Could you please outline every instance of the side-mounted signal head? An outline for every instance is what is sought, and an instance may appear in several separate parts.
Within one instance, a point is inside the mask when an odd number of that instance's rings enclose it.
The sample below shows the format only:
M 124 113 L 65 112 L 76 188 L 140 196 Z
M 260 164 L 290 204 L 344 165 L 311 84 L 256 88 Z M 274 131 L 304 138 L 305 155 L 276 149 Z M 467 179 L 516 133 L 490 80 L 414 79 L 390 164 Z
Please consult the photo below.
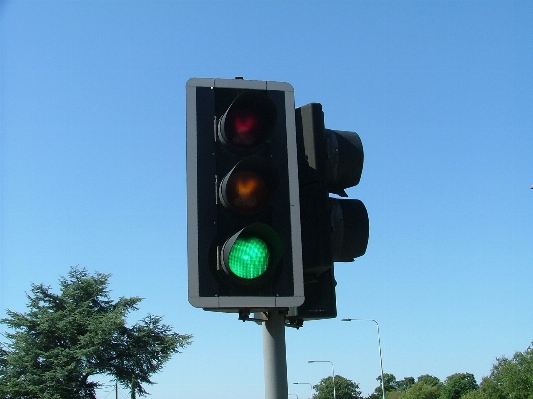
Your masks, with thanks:
M 218 132 L 219 138 L 224 144 L 237 151 L 243 151 L 255 149 L 261 146 L 269 138 L 276 123 L 277 113 L 276 108 L 272 101 L 263 93 L 259 91 L 249 91 L 241 94 L 236 98 L 219 121 Z
M 338 262 L 351 262 L 356 258 L 362 256 L 366 252 L 369 236 L 369 220 L 367 211 L 365 206 L 360 200 L 354 199 L 347 199 L 329 198 L 329 202 L 331 222 L 331 233 L 332 253 L 333 261 Z
M 324 129 L 326 138 L 327 154 L 328 154 L 326 171 L 328 187 L 330 192 L 344 197 L 348 196 L 343 189 L 355 186 L 359 184 L 363 168 L 364 156 L 363 146 L 359 135 L 355 132 L 343 131 Z

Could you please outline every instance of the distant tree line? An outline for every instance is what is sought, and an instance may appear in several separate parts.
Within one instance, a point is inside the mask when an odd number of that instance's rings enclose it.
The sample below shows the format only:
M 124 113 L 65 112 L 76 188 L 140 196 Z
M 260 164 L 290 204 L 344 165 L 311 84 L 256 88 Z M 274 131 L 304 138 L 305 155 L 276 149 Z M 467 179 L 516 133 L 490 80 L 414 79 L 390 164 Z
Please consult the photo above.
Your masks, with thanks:
M 437 377 L 425 374 L 417 378 L 409 377 L 399 380 L 392 374 L 384 373 L 383 378 L 386 399 L 533 399 L 533 342 L 525 351 L 515 353 L 512 358 L 502 357 L 497 359 L 488 376 L 482 378 L 481 383 L 477 383 L 474 375 L 467 373 L 456 373 L 449 376 L 442 382 Z M 373 393 L 366 397 L 362 396 L 358 384 L 337 374 L 335 380 L 336 399 L 382 399 L 381 375 L 377 378 L 378 384 Z M 331 376 L 321 380 L 318 384 L 313 386 L 315 393 L 312 399 L 333 399 L 333 380 Z

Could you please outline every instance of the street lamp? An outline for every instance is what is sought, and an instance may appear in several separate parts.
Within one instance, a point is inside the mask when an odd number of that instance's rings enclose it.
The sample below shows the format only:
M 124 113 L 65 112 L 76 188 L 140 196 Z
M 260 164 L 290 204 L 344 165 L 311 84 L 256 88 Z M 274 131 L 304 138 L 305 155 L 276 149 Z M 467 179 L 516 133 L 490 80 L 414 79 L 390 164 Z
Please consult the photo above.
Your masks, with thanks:
M 349 318 L 345 318 L 340 321 L 371 321 L 375 323 L 377 327 L 378 345 L 380 361 L 381 377 L 381 382 L 383 399 L 385 399 L 384 377 L 383 376 L 382 354 L 381 350 L 380 337 L 379 325 L 377 321 L 373 319 L 367 319 Z
M 332 365 L 332 369 L 333 387 L 333 399 L 336 399 L 335 380 L 334 364 L 330 361 L 320 360 L 311 360 L 307 362 L 310 363 L 329 363 Z
M 312 392 L 313 388 L 311 387 L 313 387 L 311 383 L 297 382 L 292 383 L 298 385 L 306 384 L 304 385 L 309 385 L 311 390 L 311 398 L 312 396 Z

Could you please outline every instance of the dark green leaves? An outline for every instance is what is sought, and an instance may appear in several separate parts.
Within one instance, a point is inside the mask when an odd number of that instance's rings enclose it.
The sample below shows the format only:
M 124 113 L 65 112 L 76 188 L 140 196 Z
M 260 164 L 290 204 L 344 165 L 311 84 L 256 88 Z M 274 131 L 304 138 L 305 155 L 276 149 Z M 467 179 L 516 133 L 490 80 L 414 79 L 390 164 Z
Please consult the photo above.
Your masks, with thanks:
M 0 321 L 13 331 L 4 334 L 8 341 L 0 345 L 0 397 L 7 399 L 17 398 L 34 399 L 60 399 L 93 398 L 97 383 L 90 381 L 90 377 L 97 374 L 109 375 L 126 388 L 133 388 L 140 396 L 147 393 L 142 384 L 152 384 L 151 375 L 159 371 L 170 357 L 191 342 L 192 335 L 183 335 L 173 332 L 171 327 L 162 323 L 161 317 L 149 315 L 129 328 L 126 324 L 126 317 L 132 311 L 138 309 L 137 305 L 143 299 L 136 297 L 111 300 L 108 287 L 110 275 L 101 273 L 89 274 L 86 269 L 74 267 L 69 271 L 68 276 L 60 279 L 60 294 L 54 294 L 49 286 L 32 284 L 31 293 L 28 297 L 27 312 L 21 313 L 7 310 L 8 317 Z

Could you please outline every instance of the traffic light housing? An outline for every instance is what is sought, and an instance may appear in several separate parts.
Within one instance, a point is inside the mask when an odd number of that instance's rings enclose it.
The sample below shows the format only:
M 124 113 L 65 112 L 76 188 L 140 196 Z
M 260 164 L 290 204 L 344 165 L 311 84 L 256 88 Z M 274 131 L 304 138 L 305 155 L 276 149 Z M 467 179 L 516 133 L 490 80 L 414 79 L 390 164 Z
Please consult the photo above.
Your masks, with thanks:
M 345 189 L 358 184 L 362 173 L 364 156 L 362 143 L 357 133 L 325 129 L 324 116 L 321 104 L 313 103 L 296 109 L 296 120 L 298 147 L 298 160 L 304 282 L 305 303 L 299 307 L 291 310 L 291 316 L 304 320 L 334 318 L 337 314 L 335 289 L 334 262 L 350 262 L 366 252 L 369 234 L 369 223 L 367 211 L 363 203 L 359 200 L 334 197 L 329 197 L 330 193 L 343 197 L 347 197 Z
M 187 106 L 187 161 L 189 302 L 194 306 L 206 309 L 234 312 L 244 309 L 255 311 L 298 306 L 303 302 L 303 283 L 296 138 L 293 87 L 286 83 L 237 79 L 204 79 L 192 78 L 186 84 Z

